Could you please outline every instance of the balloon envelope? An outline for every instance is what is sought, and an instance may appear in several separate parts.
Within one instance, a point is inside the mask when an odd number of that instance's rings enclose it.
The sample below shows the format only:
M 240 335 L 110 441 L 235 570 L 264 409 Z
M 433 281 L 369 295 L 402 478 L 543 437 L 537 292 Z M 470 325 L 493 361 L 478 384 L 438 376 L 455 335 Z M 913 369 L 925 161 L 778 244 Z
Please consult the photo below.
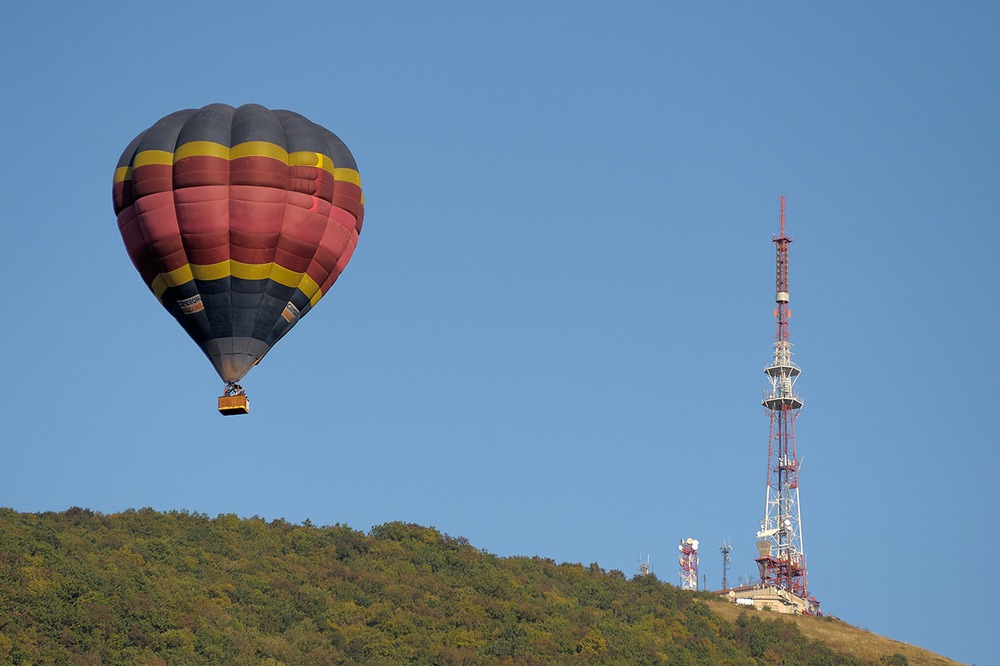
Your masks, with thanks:
M 233 106 L 215 104 L 171 113 L 137 136 L 121 155 L 114 175 L 113 198 L 119 229 L 132 262 L 151 291 L 205 353 L 224 382 L 237 382 L 322 298 L 342 272 L 355 249 L 362 226 L 364 204 L 357 164 L 345 144 L 332 132 L 291 111 L 267 109 L 258 105 Z

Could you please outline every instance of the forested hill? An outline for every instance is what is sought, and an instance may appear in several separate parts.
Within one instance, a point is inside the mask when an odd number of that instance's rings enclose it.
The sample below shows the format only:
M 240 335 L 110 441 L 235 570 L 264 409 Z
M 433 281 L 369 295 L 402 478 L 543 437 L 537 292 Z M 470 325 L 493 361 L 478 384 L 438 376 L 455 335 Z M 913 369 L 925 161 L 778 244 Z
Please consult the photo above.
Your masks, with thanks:
M 897 653 L 849 655 L 807 638 L 797 626 L 772 614 L 753 612 L 729 616 L 713 611 L 721 605 L 705 595 L 681 591 L 650 576 L 629 578 L 620 572 L 529 557 L 500 558 L 430 528 L 398 523 L 385 524 L 365 534 L 343 526 L 323 527 L 225 515 L 215 518 L 184 512 L 129 511 L 108 516 L 75 507 L 63 513 L 23 514 L 0 508 L 0 664 L 494 664 L 906 664 L 907 657 Z M 816 619 L 830 628 L 843 623 Z

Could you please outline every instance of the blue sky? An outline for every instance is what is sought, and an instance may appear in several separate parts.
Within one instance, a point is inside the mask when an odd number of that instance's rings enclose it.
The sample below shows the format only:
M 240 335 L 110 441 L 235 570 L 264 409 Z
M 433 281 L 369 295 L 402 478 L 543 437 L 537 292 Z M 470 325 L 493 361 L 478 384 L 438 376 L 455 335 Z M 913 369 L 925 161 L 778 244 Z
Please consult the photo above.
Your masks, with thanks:
M 703 543 L 702 570 L 713 589 L 721 583 L 720 543 L 733 541 L 731 579 L 754 575 L 753 540 L 764 509 L 768 423 L 760 403 L 773 335 L 774 249 L 779 195 L 786 195 L 791 246 L 791 328 L 805 406 L 797 422 L 803 522 L 811 591 L 831 613 L 861 627 L 969 662 L 988 663 L 997 592 L 997 351 L 1000 182 L 1000 9 L 988 2 L 780 3 L 169 3 L 5 3 L 0 11 L 4 159 L 0 163 L 5 266 L 2 395 L 5 471 L 0 503 L 26 513 L 82 506 L 108 513 L 144 506 L 368 528 L 395 519 L 433 526 L 499 555 L 536 555 L 634 573 L 647 554 L 661 579 L 677 583 L 676 542 L 691 535 Z M 125 254 L 110 204 L 116 158 L 134 135 L 171 111 L 216 102 L 292 109 L 340 134 L 358 159 L 368 208 L 358 251 L 334 290 L 245 379 L 255 409 L 249 418 L 220 418 L 213 406 L 222 386 L 206 359 L 145 288 Z

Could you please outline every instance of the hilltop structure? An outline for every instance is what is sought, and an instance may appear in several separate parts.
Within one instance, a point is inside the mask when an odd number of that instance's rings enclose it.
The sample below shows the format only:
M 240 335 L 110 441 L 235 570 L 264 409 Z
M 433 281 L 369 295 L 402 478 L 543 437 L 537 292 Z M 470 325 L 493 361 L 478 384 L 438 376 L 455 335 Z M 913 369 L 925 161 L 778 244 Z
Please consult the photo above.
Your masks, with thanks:
M 764 516 L 757 534 L 757 563 L 760 576 L 760 584 L 720 591 L 736 603 L 792 613 L 819 614 L 819 602 L 808 594 L 806 561 L 802 535 L 802 522 L 799 501 L 799 467 L 794 428 L 796 417 L 803 404 L 795 386 L 801 370 L 793 361 L 789 329 L 791 311 L 789 307 L 788 252 L 792 240 L 785 232 L 785 199 L 783 195 L 780 199 L 779 235 L 772 239 L 776 246 L 776 330 L 772 361 L 764 370 L 771 386 L 763 396 L 762 403 L 770 420 L 768 467 Z
M 699 558 L 698 553 L 699 543 L 698 539 L 689 538 L 680 540 L 678 548 L 680 552 L 679 561 L 679 569 L 680 585 L 681 589 L 694 591 L 698 591 L 698 576 Z

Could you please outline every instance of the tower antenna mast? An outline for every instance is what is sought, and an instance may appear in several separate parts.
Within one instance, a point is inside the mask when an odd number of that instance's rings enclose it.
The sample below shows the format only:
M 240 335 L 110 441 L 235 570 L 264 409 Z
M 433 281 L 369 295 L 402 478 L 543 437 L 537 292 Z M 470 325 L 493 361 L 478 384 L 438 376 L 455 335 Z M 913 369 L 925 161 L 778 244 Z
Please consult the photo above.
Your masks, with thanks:
M 728 571 L 730 560 L 730 553 L 732 550 L 732 546 L 729 540 L 725 540 L 720 547 L 720 551 L 723 557 L 722 592 L 728 590 Z
M 698 553 L 699 543 L 698 539 L 688 538 L 686 540 L 682 539 L 678 547 L 680 554 L 679 558 L 680 572 L 680 586 L 682 590 L 698 591 L 698 574 L 699 558 Z
M 776 330 L 772 361 L 764 371 L 770 383 L 762 402 L 770 421 L 769 449 L 764 518 L 757 534 L 758 564 L 762 585 L 786 591 L 809 602 L 810 611 L 818 614 L 818 602 L 808 596 L 806 563 L 802 535 L 802 523 L 799 502 L 799 463 L 797 459 L 794 424 L 802 403 L 795 386 L 801 370 L 792 360 L 789 324 L 791 313 L 789 306 L 788 258 L 792 239 L 786 234 L 785 211 L 785 197 L 781 195 L 779 233 L 773 240 L 776 247 L 776 306 L 774 311 Z

